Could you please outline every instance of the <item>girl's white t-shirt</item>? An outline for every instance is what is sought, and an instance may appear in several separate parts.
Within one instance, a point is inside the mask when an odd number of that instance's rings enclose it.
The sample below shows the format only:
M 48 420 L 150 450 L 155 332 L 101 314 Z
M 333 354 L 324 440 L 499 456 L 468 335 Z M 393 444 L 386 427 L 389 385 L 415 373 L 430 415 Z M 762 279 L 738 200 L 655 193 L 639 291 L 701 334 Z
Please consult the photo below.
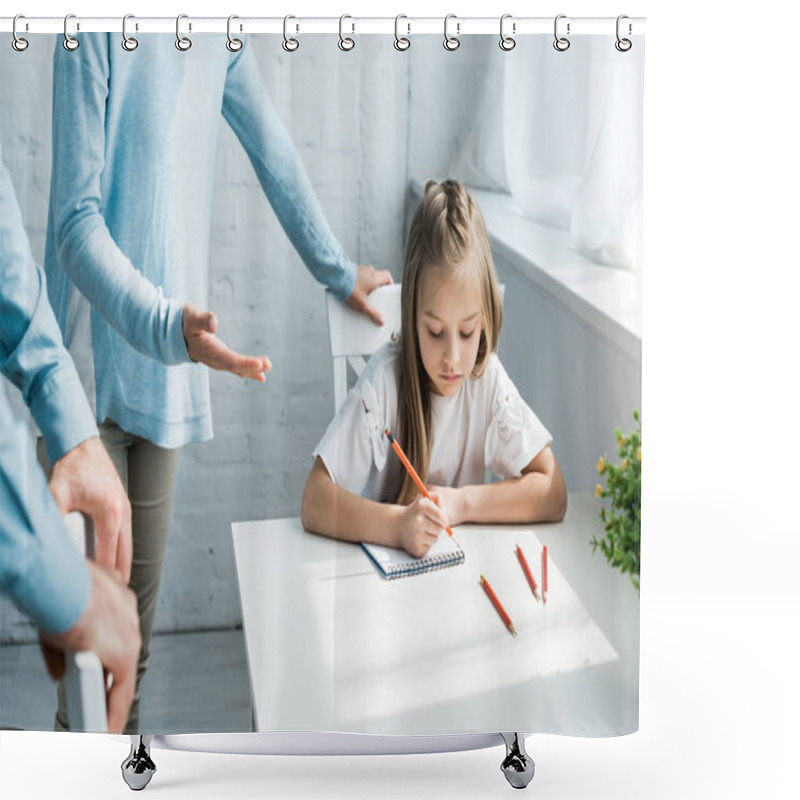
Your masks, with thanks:
M 432 396 L 432 420 L 433 438 L 427 484 L 456 487 L 484 483 L 487 469 L 502 479 L 519 476 L 522 469 L 552 441 L 552 437 L 520 395 L 496 355 L 492 353 L 482 378 L 469 378 L 453 397 Z M 358 495 L 380 502 L 394 502 L 403 480 L 403 468 L 384 433 L 387 427 L 397 436 L 399 346 L 391 341 L 375 352 L 313 453 L 322 459 L 334 483 Z

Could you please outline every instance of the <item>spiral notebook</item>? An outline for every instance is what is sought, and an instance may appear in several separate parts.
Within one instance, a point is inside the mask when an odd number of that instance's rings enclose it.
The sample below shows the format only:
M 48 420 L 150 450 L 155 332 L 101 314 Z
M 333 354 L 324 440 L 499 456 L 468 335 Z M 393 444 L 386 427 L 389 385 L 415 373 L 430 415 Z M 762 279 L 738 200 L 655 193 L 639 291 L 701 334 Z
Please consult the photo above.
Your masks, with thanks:
M 443 533 L 425 557 L 417 558 L 402 550 L 379 545 L 361 542 L 361 546 L 384 578 L 393 579 L 441 569 L 463 563 L 465 559 L 464 552 L 453 538 Z

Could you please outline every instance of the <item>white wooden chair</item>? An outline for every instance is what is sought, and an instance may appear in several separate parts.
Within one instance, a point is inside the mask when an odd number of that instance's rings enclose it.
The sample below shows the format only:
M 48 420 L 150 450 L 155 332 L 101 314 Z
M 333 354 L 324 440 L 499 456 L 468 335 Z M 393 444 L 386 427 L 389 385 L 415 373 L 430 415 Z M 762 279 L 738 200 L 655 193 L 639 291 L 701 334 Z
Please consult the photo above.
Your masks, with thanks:
M 103 667 L 97 655 L 91 651 L 72 652 L 66 650 L 65 655 L 66 666 L 65 685 L 70 726 L 71 731 L 107 732 L 107 714 Z M 65 517 L 65 526 L 71 538 L 82 555 L 90 559 L 95 559 L 95 531 L 91 519 L 78 512 L 72 512 Z
M 331 352 L 333 363 L 335 412 L 340 408 L 348 392 L 348 365 L 358 379 L 366 363 L 366 358 L 373 354 L 380 346 L 399 334 L 401 323 L 401 283 L 377 288 L 369 295 L 370 303 L 384 315 L 384 326 L 377 326 L 363 314 L 356 312 L 336 298 L 331 290 L 326 290 L 326 296 Z M 505 285 L 499 284 L 500 299 L 504 297 Z
M 335 296 L 329 289 L 326 295 L 331 351 L 333 362 L 335 411 L 340 408 L 348 393 L 348 364 L 357 378 L 363 370 L 367 358 L 386 342 L 399 333 L 401 320 L 401 284 L 394 284 L 376 289 L 369 296 L 370 303 L 384 315 L 384 326 L 379 326 L 363 314 L 354 311 Z

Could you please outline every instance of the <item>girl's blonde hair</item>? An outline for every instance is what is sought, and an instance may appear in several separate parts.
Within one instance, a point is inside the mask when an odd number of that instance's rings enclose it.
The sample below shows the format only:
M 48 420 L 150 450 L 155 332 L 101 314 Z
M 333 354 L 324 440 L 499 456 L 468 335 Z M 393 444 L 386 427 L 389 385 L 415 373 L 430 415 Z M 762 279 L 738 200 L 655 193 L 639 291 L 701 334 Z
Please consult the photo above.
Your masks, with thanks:
M 496 351 L 502 323 L 502 306 L 484 219 L 476 203 L 461 183 L 453 179 L 439 183 L 428 181 L 423 199 L 416 210 L 409 229 L 402 280 L 398 418 L 399 441 L 423 482 L 427 481 L 432 439 L 430 386 L 421 357 L 416 325 L 422 277 L 433 269 L 448 277 L 474 280 L 479 289 L 482 305 L 482 327 L 477 357 L 471 377 L 478 378 L 483 374 L 490 354 Z M 413 480 L 406 473 L 396 502 L 409 504 L 418 492 Z

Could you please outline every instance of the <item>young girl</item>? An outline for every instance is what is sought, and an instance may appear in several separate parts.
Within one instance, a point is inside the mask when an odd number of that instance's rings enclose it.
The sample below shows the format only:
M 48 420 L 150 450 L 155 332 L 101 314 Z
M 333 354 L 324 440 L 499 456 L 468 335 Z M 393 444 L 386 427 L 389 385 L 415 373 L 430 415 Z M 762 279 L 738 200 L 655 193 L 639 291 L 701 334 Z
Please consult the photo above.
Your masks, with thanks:
M 402 286 L 400 339 L 376 351 L 314 452 L 315 460 L 304 492 L 301 515 L 305 529 L 340 539 L 372 542 L 402 549 L 419 558 L 426 554 L 447 524 L 555 521 L 564 518 L 567 494 L 561 472 L 550 446 L 551 436 L 521 397 L 495 355 L 502 322 L 502 308 L 485 225 L 476 203 L 459 182 L 448 180 L 438 184 L 430 180 L 409 229 Z M 389 428 L 429 489 L 435 503 L 421 496 L 383 433 Z M 486 467 L 502 479 L 499 483 L 483 484 Z

